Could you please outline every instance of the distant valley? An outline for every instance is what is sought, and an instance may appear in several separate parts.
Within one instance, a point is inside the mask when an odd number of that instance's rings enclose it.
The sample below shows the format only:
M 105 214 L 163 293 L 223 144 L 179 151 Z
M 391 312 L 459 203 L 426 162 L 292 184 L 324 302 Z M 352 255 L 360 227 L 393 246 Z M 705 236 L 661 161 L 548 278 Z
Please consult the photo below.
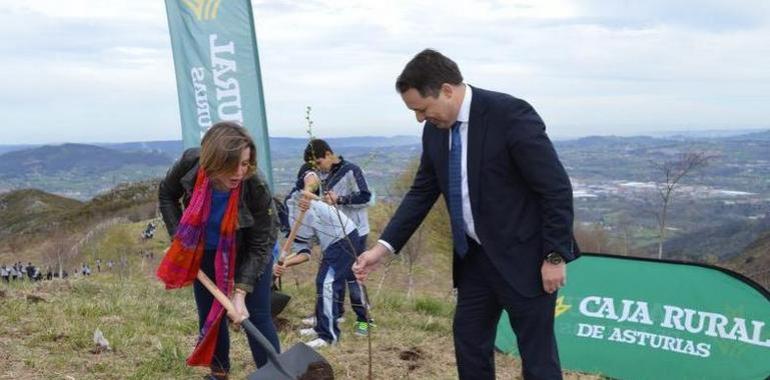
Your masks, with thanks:
M 737 255 L 764 232 L 770 230 L 770 130 L 739 135 L 694 135 L 658 137 L 589 137 L 571 140 L 557 140 L 554 144 L 573 182 L 577 224 L 606 234 L 605 243 L 612 246 L 583 247 L 590 251 L 606 250 L 635 255 L 650 255 L 655 248 L 657 233 L 656 213 L 661 209 L 654 182 L 662 180 L 663 173 L 655 166 L 689 151 L 707 152 L 712 158 L 708 166 L 685 177 L 676 191 L 670 207 L 666 248 L 667 256 L 719 260 Z M 68 144 L 49 146 L 0 146 L 0 189 L 0 193 L 25 188 L 35 188 L 82 201 L 86 201 L 122 183 L 161 177 L 183 150 L 180 140 L 96 145 Z M 380 201 L 390 199 L 392 182 L 417 160 L 421 149 L 419 136 L 357 137 L 328 139 L 335 151 L 364 168 L 371 186 Z M 301 138 L 270 138 L 276 193 L 285 194 L 293 184 L 307 139 Z

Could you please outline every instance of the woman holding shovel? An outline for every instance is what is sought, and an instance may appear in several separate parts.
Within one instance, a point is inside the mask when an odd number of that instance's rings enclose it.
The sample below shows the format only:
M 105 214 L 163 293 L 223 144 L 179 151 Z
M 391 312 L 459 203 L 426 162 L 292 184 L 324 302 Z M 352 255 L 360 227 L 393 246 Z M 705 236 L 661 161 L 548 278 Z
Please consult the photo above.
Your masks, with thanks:
M 157 271 L 158 276 L 168 288 L 177 288 L 193 284 L 198 315 L 200 334 L 195 349 L 187 360 L 188 366 L 210 366 L 211 372 L 206 379 L 227 379 L 230 368 L 227 321 L 223 307 L 196 278 L 199 269 L 215 282 L 217 287 L 231 298 L 237 312 L 251 321 L 268 339 L 275 349 L 279 351 L 279 340 L 270 316 L 270 275 L 264 275 L 265 268 L 272 268 L 272 251 L 276 238 L 276 229 L 271 194 L 264 180 L 256 172 L 256 149 L 252 139 L 244 128 L 233 122 L 219 122 L 209 129 L 201 141 L 201 148 L 188 149 L 169 171 L 159 187 L 159 205 L 166 227 L 173 240 Z M 249 343 L 254 360 L 258 367 L 266 363 L 266 354 L 259 344 L 249 335 Z

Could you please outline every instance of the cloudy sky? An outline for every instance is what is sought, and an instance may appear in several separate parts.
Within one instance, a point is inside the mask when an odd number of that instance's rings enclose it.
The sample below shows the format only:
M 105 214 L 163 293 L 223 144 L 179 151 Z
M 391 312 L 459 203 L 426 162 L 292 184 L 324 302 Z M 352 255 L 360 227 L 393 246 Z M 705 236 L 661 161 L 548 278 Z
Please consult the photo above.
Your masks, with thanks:
M 304 136 L 304 107 L 312 105 L 316 136 L 419 135 L 419 126 L 393 89 L 394 78 L 413 55 L 427 46 L 438 49 L 458 62 L 467 82 L 485 88 L 506 92 L 531 102 L 545 120 L 552 137 L 570 137 L 598 134 L 623 135 L 678 130 L 770 128 L 770 1 L 727 0 L 669 1 L 665 0 L 377 1 L 320 0 L 290 1 L 262 1 L 253 2 L 270 134 L 274 136 Z M 181 138 L 174 72 L 165 8 L 161 0 L 0 0 L 0 84 L 0 144 L 79 142 L 140 141 Z

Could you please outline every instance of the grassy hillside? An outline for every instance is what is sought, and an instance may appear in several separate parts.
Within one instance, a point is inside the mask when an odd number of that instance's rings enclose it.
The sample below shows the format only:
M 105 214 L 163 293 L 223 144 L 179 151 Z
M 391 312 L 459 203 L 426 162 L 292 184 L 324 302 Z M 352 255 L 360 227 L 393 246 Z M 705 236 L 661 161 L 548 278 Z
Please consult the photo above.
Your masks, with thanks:
M 32 189 L 22 190 L 0 195 L 0 263 L 10 263 L 21 259 L 43 265 L 52 265 L 53 258 L 63 255 L 66 262 L 72 264 L 78 262 L 79 248 L 86 240 L 99 235 L 103 229 L 112 224 L 128 221 L 144 220 L 155 216 L 157 207 L 157 181 L 144 181 L 119 185 L 114 189 L 85 203 Z M 138 233 L 131 238 L 138 238 Z
M 29 233 L 45 230 L 49 223 L 53 223 L 72 210 L 82 207 L 82 202 L 34 189 L 15 191 L 0 195 L 0 239 L 16 234 Z
M 155 215 L 157 183 L 143 182 L 121 186 L 86 203 L 82 203 L 34 191 L 6 194 L 0 198 L 0 231 L 6 231 L 5 240 L 0 237 L 0 261 L 30 260 L 44 265 L 63 252 L 66 269 L 70 270 L 83 262 L 91 263 L 95 275 L 29 284 L 0 285 L 0 378 L 45 379 L 186 379 L 200 377 L 206 370 L 186 367 L 183 361 L 191 351 L 196 334 L 195 308 L 190 288 L 166 292 L 152 274 L 168 242 L 163 226 L 159 224 L 155 239 L 141 240 L 140 232 Z M 440 199 L 422 226 L 399 255 L 374 274 L 367 284 L 372 306 L 371 312 L 378 325 L 372 332 L 373 373 L 377 379 L 456 379 L 451 327 L 454 301 L 451 285 L 449 228 L 444 203 Z M 303 339 L 298 334 L 300 319 L 312 314 L 315 298 L 314 280 L 318 255 L 310 263 L 291 269 L 284 279 L 284 291 L 294 297 L 279 321 L 281 342 L 284 349 Z M 352 322 L 345 322 L 341 344 L 320 351 L 332 364 L 339 379 L 366 379 L 368 360 L 367 340 L 354 336 Z M 745 274 L 757 273 L 757 280 L 768 286 L 770 233 L 766 233 L 728 264 Z M 245 339 L 240 332 L 232 332 L 233 379 L 244 378 L 253 368 Z M 394 210 L 391 204 L 380 202 L 370 212 L 372 231 L 370 242 L 375 240 Z M 516 359 L 497 355 L 498 379 L 518 378 L 519 364 Z M 411 182 L 413 167 L 389 186 L 388 196 L 396 199 L 404 193 Z M 97 327 L 111 343 L 112 351 L 96 353 L 92 337 Z M 96 272 L 94 263 L 97 258 L 117 263 L 111 271 Z M 567 374 L 567 379 L 594 379 L 591 375 Z M 598 243 L 602 238 L 597 230 L 588 235 Z M 585 250 L 594 249 L 585 241 Z
M 747 247 L 742 254 L 730 260 L 726 265 L 752 279 L 761 285 L 766 289 L 770 289 L 770 230 L 768 230 Z
M 190 288 L 166 292 L 152 274 L 168 241 L 160 237 L 145 242 L 129 238 L 138 234 L 145 225 L 144 221 L 130 224 L 116 224 L 106 229 L 99 239 L 93 239 L 83 248 L 81 260 L 97 255 L 104 260 L 124 261 L 128 264 L 90 276 L 44 282 L 38 285 L 25 284 L 0 285 L 0 347 L 0 378 L 47 379 L 187 379 L 200 377 L 206 370 L 186 367 L 183 361 L 191 351 L 196 335 L 195 308 Z M 400 260 L 391 262 L 368 283 L 373 315 L 378 326 L 372 330 L 373 371 L 375 379 L 456 379 L 451 331 L 453 300 L 445 267 L 421 266 L 415 269 L 415 294 L 407 299 L 407 264 Z M 294 268 L 285 276 L 284 291 L 294 297 L 279 321 L 282 347 L 287 348 L 301 340 L 297 332 L 302 318 L 312 313 L 315 295 L 314 278 L 317 262 Z M 367 340 L 352 334 L 352 321 L 342 324 L 342 340 L 339 345 L 320 350 L 333 366 L 338 379 L 366 379 L 368 361 Z M 245 340 L 241 333 L 232 331 L 233 378 L 241 379 L 254 370 Z M 512 379 L 519 371 L 519 363 L 513 358 L 498 355 L 498 378 Z M 98 327 L 111 345 L 112 351 L 96 353 L 92 336 Z M 569 373 L 567 379 L 590 379 L 594 377 Z M 156 252 L 152 260 L 139 253 L 147 251 Z

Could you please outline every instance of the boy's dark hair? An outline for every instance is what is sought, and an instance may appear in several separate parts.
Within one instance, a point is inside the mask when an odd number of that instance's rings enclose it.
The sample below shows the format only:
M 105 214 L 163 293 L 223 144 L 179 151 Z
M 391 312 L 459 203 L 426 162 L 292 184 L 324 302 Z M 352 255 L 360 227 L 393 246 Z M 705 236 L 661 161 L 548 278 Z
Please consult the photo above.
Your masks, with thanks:
M 327 142 L 321 139 L 313 139 L 309 141 L 304 152 L 304 161 L 307 163 L 314 163 L 315 159 L 321 158 L 325 157 L 327 151 L 333 154 L 333 151 Z
M 437 97 L 441 86 L 445 83 L 453 85 L 458 85 L 463 82 L 463 78 L 456 63 L 447 57 L 437 51 L 430 49 L 425 49 L 419 53 L 409 61 L 397 79 L 396 84 L 397 91 L 402 94 L 412 88 L 418 91 L 422 97 Z

